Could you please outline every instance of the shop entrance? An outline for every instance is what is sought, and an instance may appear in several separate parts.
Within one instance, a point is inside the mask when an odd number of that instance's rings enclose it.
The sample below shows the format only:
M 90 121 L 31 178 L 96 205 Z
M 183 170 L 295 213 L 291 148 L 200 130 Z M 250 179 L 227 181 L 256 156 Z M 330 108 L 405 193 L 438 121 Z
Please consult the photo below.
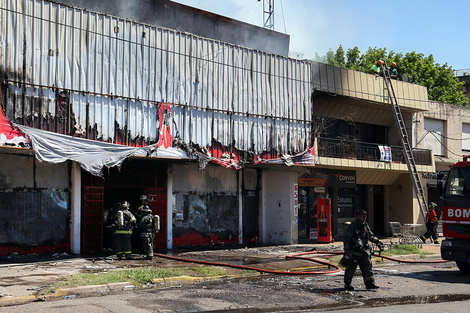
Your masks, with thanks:
M 116 203 L 124 200 L 130 202 L 130 210 L 135 216 L 141 203 L 140 196 L 144 194 L 148 196 L 148 203 L 153 213 L 160 216 L 160 231 L 155 237 L 155 249 L 166 248 L 167 221 L 166 177 L 166 163 L 129 160 L 122 164 L 121 169 L 113 168 L 102 178 L 93 176 L 86 172 L 82 171 L 82 182 L 87 184 L 83 187 L 82 210 L 82 244 L 81 249 L 82 253 L 99 253 L 113 251 L 113 235 L 111 229 L 106 225 L 105 216 Z M 132 236 L 132 253 L 142 253 L 141 238 L 137 229 Z
M 314 187 L 299 187 L 299 201 L 298 224 L 298 237 L 299 241 L 307 239 L 317 239 L 317 196 L 314 191 Z

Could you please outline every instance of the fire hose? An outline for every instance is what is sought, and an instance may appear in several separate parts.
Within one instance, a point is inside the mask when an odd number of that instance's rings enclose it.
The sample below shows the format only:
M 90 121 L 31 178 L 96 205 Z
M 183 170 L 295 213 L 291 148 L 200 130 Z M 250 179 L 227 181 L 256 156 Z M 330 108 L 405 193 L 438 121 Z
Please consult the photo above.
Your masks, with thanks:
M 217 262 L 191 259 L 154 253 L 154 256 L 178 261 L 209 265 L 235 268 L 247 270 L 252 270 L 264 273 L 272 274 L 291 275 L 338 275 L 342 270 L 340 266 L 329 262 L 305 256 L 305 255 L 318 254 L 340 255 L 344 253 L 343 251 L 309 251 L 311 252 L 306 252 L 291 254 L 284 257 L 287 259 L 300 259 L 328 266 L 329 270 L 313 271 L 294 271 L 286 270 L 282 271 L 265 269 L 249 266 Z M 373 253 L 372 256 L 373 256 L 401 263 L 436 263 L 451 262 L 447 260 L 404 260 Z

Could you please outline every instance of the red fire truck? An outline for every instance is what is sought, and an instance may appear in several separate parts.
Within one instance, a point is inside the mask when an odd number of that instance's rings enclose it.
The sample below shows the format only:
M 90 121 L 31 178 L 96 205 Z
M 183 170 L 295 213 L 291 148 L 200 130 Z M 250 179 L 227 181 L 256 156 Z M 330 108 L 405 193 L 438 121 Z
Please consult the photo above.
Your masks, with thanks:
M 462 272 L 470 272 L 470 161 L 466 161 L 470 156 L 464 156 L 462 161 L 455 163 L 451 168 L 445 181 L 444 187 L 442 191 L 442 216 L 441 220 L 442 224 L 443 234 L 446 239 L 442 241 L 441 250 L 441 255 L 442 259 L 455 261 Z

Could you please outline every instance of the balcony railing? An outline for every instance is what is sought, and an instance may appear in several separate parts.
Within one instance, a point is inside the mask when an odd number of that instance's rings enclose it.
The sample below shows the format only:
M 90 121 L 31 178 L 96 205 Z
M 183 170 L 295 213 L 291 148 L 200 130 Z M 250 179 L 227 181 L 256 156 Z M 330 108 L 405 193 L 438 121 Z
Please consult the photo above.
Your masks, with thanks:
M 339 139 L 319 137 L 318 140 L 318 148 L 317 155 L 323 157 L 342 158 L 362 160 L 373 161 L 381 161 L 381 154 L 378 144 L 366 143 L 348 139 Z M 413 154 L 416 165 L 432 165 L 432 150 L 420 149 L 413 149 Z M 388 146 L 391 148 L 392 162 L 401 163 L 406 164 L 405 153 L 403 147 L 399 146 Z

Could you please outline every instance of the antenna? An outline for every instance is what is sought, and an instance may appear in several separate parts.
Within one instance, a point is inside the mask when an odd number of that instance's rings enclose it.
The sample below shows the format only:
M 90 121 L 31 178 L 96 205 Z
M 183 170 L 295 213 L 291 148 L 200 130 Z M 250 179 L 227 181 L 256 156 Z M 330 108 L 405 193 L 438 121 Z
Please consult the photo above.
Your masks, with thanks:
M 263 0 L 263 15 L 264 23 L 263 28 L 274 30 L 274 0 Z

